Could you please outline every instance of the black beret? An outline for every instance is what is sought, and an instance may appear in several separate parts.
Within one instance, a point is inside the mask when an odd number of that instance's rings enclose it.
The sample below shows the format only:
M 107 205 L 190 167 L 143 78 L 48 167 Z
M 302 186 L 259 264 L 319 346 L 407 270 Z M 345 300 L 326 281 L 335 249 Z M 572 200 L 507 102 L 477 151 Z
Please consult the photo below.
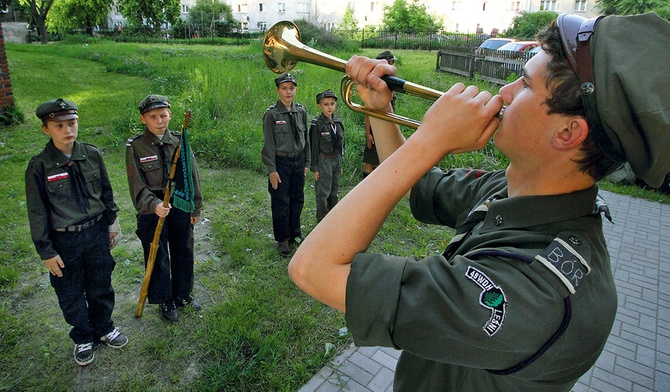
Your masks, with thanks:
M 324 91 L 317 94 L 316 97 L 316 103 L 319 104 L 320 100 L 327 97 L 331 97 L 337 100 L 337 97 L 331 89 L 328 89 Z
M 160 95 L 151 94 L 146 97 L 139 103 L 138 107 L 141 115 L 151 110 L 162 108 L 171 108 L 168 97 Z
M 286 82 L 291 82 L 296 86 L 297 86 L 297 82 L 295 78 L 290 73 L 286 73 L 281 75 L 274 80 L 276 86 L 279 87 L 280 84 Z
M 44 124 L 48 121 L 60 121 L 78 118 L 78 107 L 74 102 L 61 98 L 57 98 L 45 102 L 39 105 L 36 110 L 36 115 Z
M 614 161 L 629 162 L 636 176 L 654 187 L 659 187 L 670 170 L 670 154 L 666 153 L 670 142 L 670 94 L 667 89 L 670 78 L 670 67 L 662 65 L 670 63 L 670 23 L 653 13 L 624 16 L 610 16 L 589 20 L 578 16 L 564 14 L 559 16 L 558 25 L 561 32 L 562 42 L 570 63 L 576 73 L 589 61 L 588 53 L 586 58 L 577 56 L 577 47 L 585 42 L 588 33 L 592 31 L 590 56 L 593 85 L 582 84 L 582 95 L 590 128 L 594 128 L 591 120 L 597 124 L 595 136 L 600 148 Z M 586 104 L 594 97 L 595 106 Z
M 377 55 L 376 59 L 384 59 L 394 61 L 398 59 L 392 54 L 393 53 L 389 50 L 386 50 Z

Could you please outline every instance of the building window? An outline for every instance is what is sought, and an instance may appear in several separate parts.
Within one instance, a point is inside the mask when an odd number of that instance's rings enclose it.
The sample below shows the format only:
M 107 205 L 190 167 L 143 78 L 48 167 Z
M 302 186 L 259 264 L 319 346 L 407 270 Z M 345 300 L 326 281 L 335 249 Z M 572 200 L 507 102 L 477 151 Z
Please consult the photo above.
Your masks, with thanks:
M 556 11 L 557 1 L 555 0 L 541 0 L 540 3 L 540 10 L 543 11 Z
M 265 4 L 261 3 L 259 5 L 259 12 L 263 12 L 264 10 L 264 5 Z
M 370 11 L 373 12 L 374 12 L 381 9 L 380 7 L 380 3 L 378 2 L 371 2 L 370 5 Z
M 245 21 L 241 23 L 241 30 L 244 31 L 248 31 L 248 23 L 249 22 Z
M 583 12 L 586 11 L 587 3 L 587 1 L 585 0 L 576 0 L 575 3 L 575 11 L 579 11 Z
M 244 3 L 245 4 L 238 4 L 238 13 L 248 13 L 248 4 Z
M 181 12 L 182 14 L 186 14 L 189 13 L 189 6 L 184 4 L 182 4 L 181 7 Z
M 486 8 L 487 2 L 485 1 L 483 2 L 482 11 L 486 11 Z
M 348 5 L 351 10 L 354 11 L 356 10 L 356 2 L 349 2 Z
M 297 5 L 297 12 L 300 13 L 307 13 L 309 12 L 309 8 L 308 3 L 304 2 L 298 2 Z
M 278 3 L 278 11 L 279 13 L 283 13 L 286 12 L 286 3 Z
M 267 29 L 267 22 L 259 22 L 257 23 L 259 30 L 263 31 L 266 31 Z
M 518 11 L 520 10 L 520 1 L 512 1 L 511 4 L 510 10 L 519 12 Z

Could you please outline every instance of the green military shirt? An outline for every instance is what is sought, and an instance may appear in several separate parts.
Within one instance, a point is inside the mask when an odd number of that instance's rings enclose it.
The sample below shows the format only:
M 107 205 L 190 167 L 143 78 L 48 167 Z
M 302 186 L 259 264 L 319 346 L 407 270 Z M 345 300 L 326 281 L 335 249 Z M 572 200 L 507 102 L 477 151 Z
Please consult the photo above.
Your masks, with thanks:
M 293 102 L 290 109 L 287 109 L 281 101 L 279 101 L 267 109 L 263 116 L 263 122 L 264 144 L 261 153 L 262 159 L 268 170 L 268 173 L 277 172 L 275 160 L 278 153 L 291 154 L 297 156 L 304 151 L 305 155 L 305 162 L 304 167 L 310 167 L 311 161 L 311 153 L 309 145 L 309 120 L 307 112 L 304 107 L 300 104 Z
M 156 195 L 162 195 L 169 178 L 175 152 L 179 144 L 181 133 L 166 131 L 161 140 L 145 127 L 144 132 L 128 140 L 126 144 L 126 168 L 131 198 L 136 209 L 141 214 L 154 214 L 156 206 L 164 201 Z M 200 216 L 203 203 L 202 193 L 195 157 L 191 156 L 194 193 L 193 198 L 195 209 L 190 216 Z
M 54 257 L 58 254 L 54 248 L 50 236 L 52 230 L 86 222 L 102 215 L 108 225 L 114 224 L 118 208 L 113 199 L 113 192 L 106 168 L 99 150 L 90 144 L 75 142 L 70 159 L 59 151 L 50 139 L 43 151 L 31 159 L 25 174 L 26 196 L 32 240 L 41 259 L 45 260 Z M 74 182 L 80 181 L 79 175 L 84 179 L 80 182 L 85 185 L 85 189 Z
M 312 158 L 310 170 L 314 172 L 319 171 L 319 161 L 322 156 L 329 157 L 342 156 L 344 153 L 344 127 L 341 118 L 335 114 L 332 115 L 332 121 L 322 113 L 322 114 L 312 120 L 309 131 L 310 135 L 311 156 Z M 334 125 L 335 130 L 331 129 Z
M 471 210 L 495 195 L 484 220 L 463 240 L 449 260 L 439 254 L 421 259 L 361 253 L 354 259 L 347 285 L 346 320 L 358 346 L 388 346 L 403 349 L 397 365 L 394 386 L 397 391 L 566 391 L 593 365 L 603 348 L 615 317 L 617 298 L 599 214 L 595 208 L 597 187 L 562 195 L 508 198 L 504 171 L 489 173 L 455 170 L 446 174 L 434 168 L 412 189 L 410 202 L 414 216 L 420 221 L 456 227 L 461 225 Z M 563 328 L 567 328 L 543 354 L 541 348 Z M 511 370 L 539 353 L 539 357 L 517 372 Z M 508 376 L 493 373 L 508 370 Z

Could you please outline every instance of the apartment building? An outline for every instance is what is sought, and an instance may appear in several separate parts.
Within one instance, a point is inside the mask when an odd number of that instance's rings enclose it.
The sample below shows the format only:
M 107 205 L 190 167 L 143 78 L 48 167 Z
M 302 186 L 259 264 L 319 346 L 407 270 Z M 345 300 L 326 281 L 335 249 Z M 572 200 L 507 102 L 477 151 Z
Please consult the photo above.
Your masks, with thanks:
M 336 28 L 340 25 L 347 7 L 352 9 L 359 27 L 372 26 L 379 26 L 383 24 L 384 7 L 393 5 L 393 0 L 348 0 L 344 1 L 324 0 L 222 0 L 231 6 L 233 16 L 240 24 L 241 31 L 264 31 L 278 21 L 303 19 L 329 30 Z M 445 31 L 471 33 L 489 33 L 497 31 L 505 31 L 521 11 L 534 12 L 545 10 L 574 13 L 589 17 L 597 16 L 599 12 L 594 0 L 422 0 L 429 13 L 443 19 Z M 181 18 L 186 19 L 191 9 L 195 4 L 196 0 L 181 0 Z M 115 7 L 110 15 L 110 29 L 116 24 L 125 24 L 122 17 Z

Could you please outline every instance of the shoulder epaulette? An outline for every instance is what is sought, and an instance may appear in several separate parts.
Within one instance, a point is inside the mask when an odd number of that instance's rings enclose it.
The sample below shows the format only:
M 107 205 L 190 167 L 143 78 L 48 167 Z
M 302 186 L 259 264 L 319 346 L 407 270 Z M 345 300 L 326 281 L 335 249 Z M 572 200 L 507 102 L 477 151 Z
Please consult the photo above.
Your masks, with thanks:
M 142 135 L 143 134 L 138 134 L 132 137 L 127 139 L 126 146 L 126 147 L 130 147 L 134 141 L 136 139 Z
M 276 106 L 276 104 L 277 103 L 273 104 L 266 109 L 266 111 L 268 111 L 274 109 Z
M 587 261 L 590 256 L 590 252 L 588 247 L 578 235 L 569 233 L 560 233 L 541 254 L 538 255 L 534 258 L 539 261 L 555 274 L 572 294 L 574 294 L 581 281 L 590 273 L 591 269 Z
M 39 154 L 35 155 L 30 159 L 30 160 L 28 164 L 28 169 L 32 169 L 33 163 L 37 158 L 38 158 Z

